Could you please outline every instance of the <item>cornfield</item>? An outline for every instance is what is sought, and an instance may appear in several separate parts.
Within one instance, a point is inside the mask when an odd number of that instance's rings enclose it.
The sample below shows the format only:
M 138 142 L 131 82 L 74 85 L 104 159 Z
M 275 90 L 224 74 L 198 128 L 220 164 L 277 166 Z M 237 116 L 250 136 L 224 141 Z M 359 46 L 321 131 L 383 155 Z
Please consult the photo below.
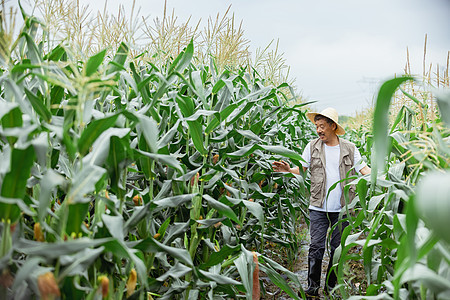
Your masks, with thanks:
M 292 269 L 302 242 L 298 229 L 300 223 L 308 222 L 309 182 L 306 176 L 272 172 L 272 162 L 283 158 L 300 167 L 302 149 L 314 136 L 313 126 L 305 116 L 307 103 L 299 103 L 289 82 L 276 83 L 285 75 L 262 72 L 245 60 L 229 60 L 197 47 L 193 36 L 177 50 L 148 56 L 150 49 L 138 54 L 129 39 L 115 44 L 113 49 L 103 46 L 88 54 L 63 42 L 52 45 L 45 24 L 21 10 L 25 25 L 16 36 L 8 25 L 4 9 L 1 14 L 0 75 L 0 299 L 126 299 L 257 299 L 271 295 L 263 276 L 292 299 L 305 297 L 301 283 Z M 353 130 L 348 135 L 372 167 L 372 175 L 353 178 L 358 195 L 345 209 L 351 225 L 345 229 L 334 263 L 337 267 L 339 283 L 334 292 L 344 298 L 372 299 L 450 298 L 450 241 L 448 232 L 450 139 L 450 93 L 438 95 L 439 112 L 431 123 L 417 117 L 419 113 L 405 106 L 391 124 L 388 115 L 391 100 L 398 88 L 414 80 L 410 75 L 386 81 L 380 88 L 375 109 L 373 131 Z M 364 282 L 356 282 L 344 266 L 351 261 L 362 262 L 365 274 Z M 404 92 L 416 103 L 414 95 Z

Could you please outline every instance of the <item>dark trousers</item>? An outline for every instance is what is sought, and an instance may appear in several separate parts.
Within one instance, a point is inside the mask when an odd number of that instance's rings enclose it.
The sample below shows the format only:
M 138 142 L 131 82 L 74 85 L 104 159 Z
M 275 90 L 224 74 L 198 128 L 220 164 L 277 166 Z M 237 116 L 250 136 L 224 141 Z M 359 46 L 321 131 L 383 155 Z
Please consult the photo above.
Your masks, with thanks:
M 327 229 L 333 227 L 339 220 L 339 212 L 325 212 L 313 210 L 309 210 L 310 216 L 310 235 L 311 239 L 309 251 L 309 259 L 318 259 L 322 260 L 324 255 L 325 249 L 325 245 L 327 237 Z M 333 253 L 336 248 L 340 245 L 341 235 L 342 231 L 348 224 L 348 222 L 345 222 L 338 224 L 332 233 L 330 243 L 330 252 Z M 332 263 L 332 257 L 330 257 L 330 263 Z

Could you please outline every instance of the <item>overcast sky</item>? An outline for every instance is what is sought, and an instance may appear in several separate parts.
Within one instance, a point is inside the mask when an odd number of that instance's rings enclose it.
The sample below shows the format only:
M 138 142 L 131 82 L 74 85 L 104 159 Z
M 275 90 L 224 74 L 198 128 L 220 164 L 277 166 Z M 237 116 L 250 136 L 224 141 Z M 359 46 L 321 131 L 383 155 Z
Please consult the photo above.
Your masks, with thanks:
M 203 27 L 209 17 L 226 11 L 229 6 L 238 21 L 242 20 L 246 38 L 251 41 L 251 49 L 267 46 L 271 41 L 279 39 L 279 47 L 291 68 L 291 76 L 296 79 L 296 87 L 309 100 L 317 101 L 314 109 L 321 110 L 329 106 L 335 107 L 340 114 L 350 115 L 369 106 L 382 80 L 402 74 L 406 61 L 406 48 L 409 48 L 412 71 L 416 73 L 422 73 L 423 50 L 425 34 L 428 34 L 427 63 L 433 63 L 435 71 L 436 64 L 446 65 L 447 54 L 450 49 L 450 0 L 277 0 L 167 0 L 168 12 L 174 11 L 182 22 L 192 15 L 192 25 L 201 18 Z M 141 15 L 148 16 L 152 19 L 163 15 L 164 0 L 136 0 L 136 5 L 141 8 Z M 116 12 L 119 4 L 125 4 L 126 9 L 131 10 L 131 0 L 108 0 L 108 7 L 111 12 Z M 82 0 L 81 3 L 88 3 L 92 9 L 103 9 L 104 1 L 100 0 L 94 1 Z

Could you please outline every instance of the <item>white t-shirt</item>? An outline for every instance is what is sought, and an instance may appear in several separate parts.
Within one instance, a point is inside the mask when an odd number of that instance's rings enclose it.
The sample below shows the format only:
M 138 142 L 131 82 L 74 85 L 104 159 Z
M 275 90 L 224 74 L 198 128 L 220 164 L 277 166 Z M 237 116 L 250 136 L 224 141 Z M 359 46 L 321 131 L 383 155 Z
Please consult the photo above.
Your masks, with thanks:
M 324 143 L 325 157 L 326 187 L 326 195 L 330 187 L 335 183 L 340 180 L 339 167 L 340 149 L 340 145 L 332 146 L 328 146 Z M 342 191 L 340 183 L 329 193 L 328 197 L 325 195 L 324 203 L 322 208 L 311 205 L 310 204 L 309 209 L 320 211 L 333 212 L 341 212 L 341 207 L 340 200 Z M 366 165 L 362 159 L 359 151 L 355 146 L 354 157 L 355 170 L 358 172 Z M 305 148 L 302 156 L 306 163 L 302 162 L 303 167 L 309 168 L 311 157 L 311 141 Z

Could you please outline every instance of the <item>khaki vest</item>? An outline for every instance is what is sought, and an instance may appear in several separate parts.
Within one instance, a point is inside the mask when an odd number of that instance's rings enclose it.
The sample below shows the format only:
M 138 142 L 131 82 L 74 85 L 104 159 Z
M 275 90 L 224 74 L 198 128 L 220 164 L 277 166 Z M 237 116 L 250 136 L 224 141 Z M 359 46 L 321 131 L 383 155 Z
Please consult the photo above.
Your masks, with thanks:
M 326 186 L 325 159 L 324 143 L 319 138 L 311 142 L 311 150 L 310 171 L 311 173 L 310 204 L 317 207 L 322 207 L 325 198 L 327 194 Z M 341 180 L 349 176 L 357 174 L 353 168 L 347 176 L 347 174 L 354 164 L 354 157 L 355 145 L 347 140 L 339 139 L 340 149 L 339 171 Z M 349 194 L 349 199 L 352 200 L 355 196 L 355 191 L 354 186 L 351 186 Z M 340 199 L 341 207 L 345 207 L 345 199 L 343 191 Z M 340 183 L 342 191 L 344 187 L 351 180 L 347 180 Z

